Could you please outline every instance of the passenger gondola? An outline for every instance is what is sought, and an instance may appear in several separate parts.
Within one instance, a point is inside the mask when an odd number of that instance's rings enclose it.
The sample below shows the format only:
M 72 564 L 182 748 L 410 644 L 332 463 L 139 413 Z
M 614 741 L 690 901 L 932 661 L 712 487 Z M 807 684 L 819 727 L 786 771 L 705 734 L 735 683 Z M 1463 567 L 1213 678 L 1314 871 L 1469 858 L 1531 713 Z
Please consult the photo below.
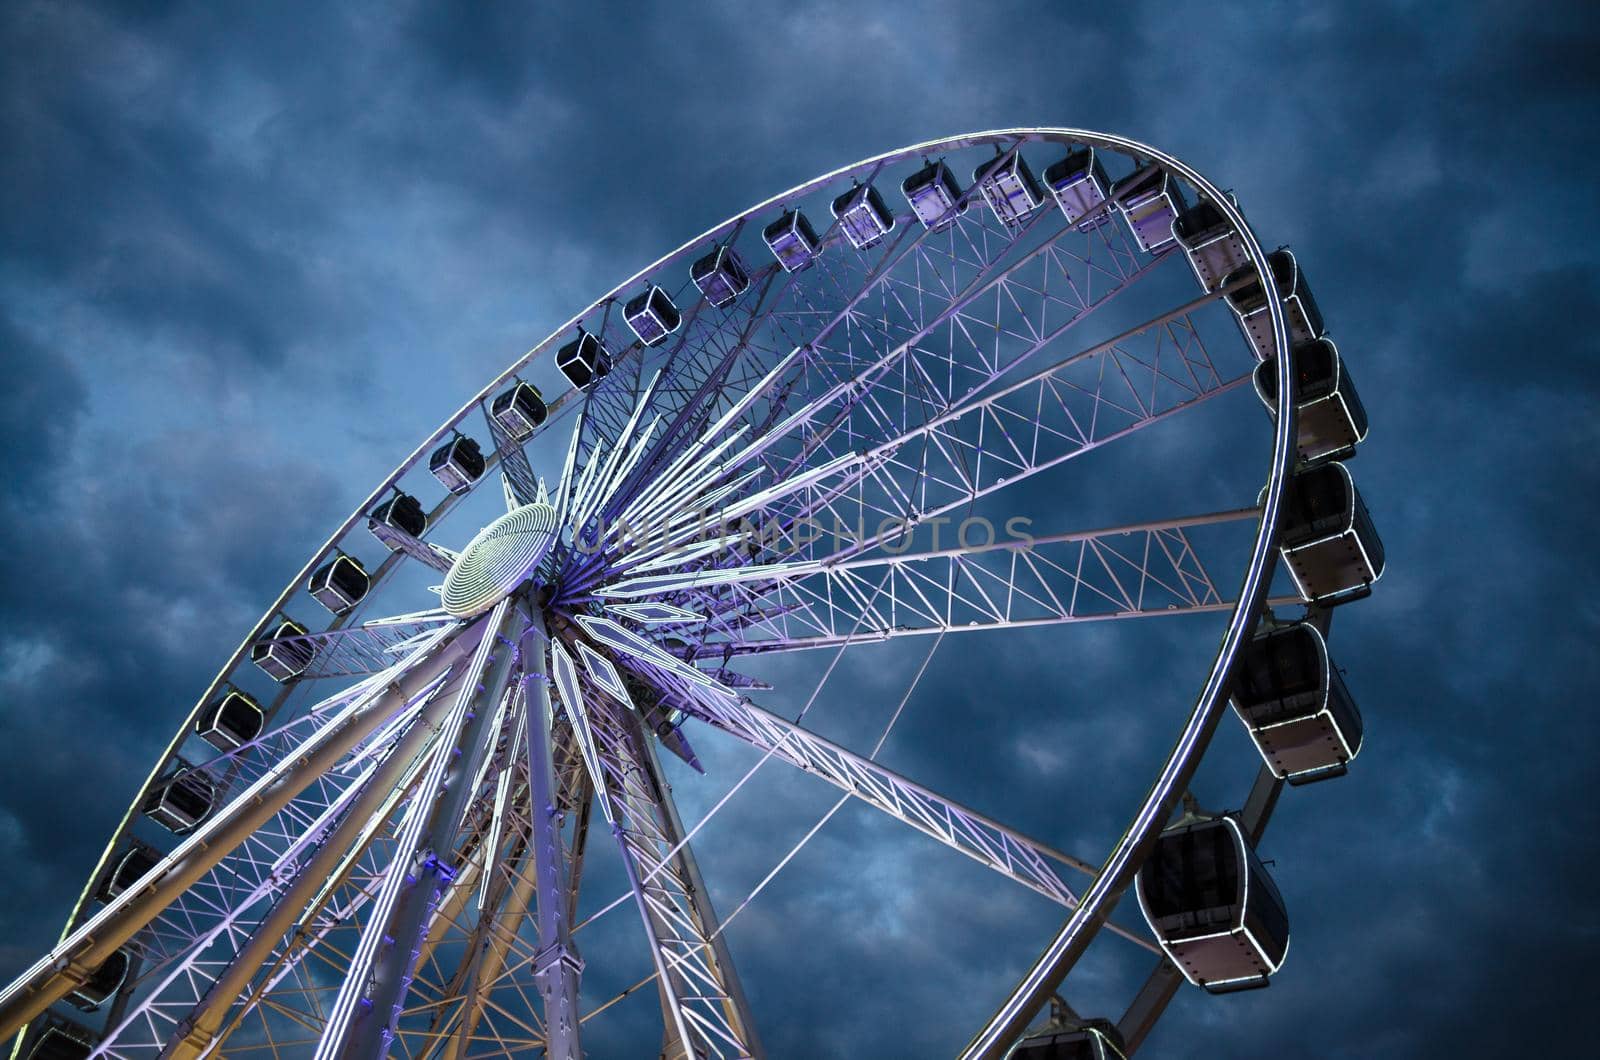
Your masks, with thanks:
M 87 1060 L 92 1055 L 94 1036 L 86 1029 L 56 1017 L 56 1023 L 44 1029 L 39 1035 L 26 1055 L 28 1060 Z
M 417 497 L 397 491 L 393 496 L 376 506 L 369 514 L 369 530 L 381 525 L 395 528 L 411 536 L 420 538 L 427 526 L 427 516 Z M 375 531 L 376 536 L 393 551 L 396 547 Z
M 1093 149 L 1086 147 L 1072 152 L 1045 169 L 1043 177 L 1044 183 L 1070 225 L 1082 224 L 1086 229 L 1102 223 L 1110 215 L 1100 208 L 1107 198 L 1109 183 L 1103 168 Z
M 352 557 L 341 553 L 312 573 L 307 584 L 307 592 L 325 608 L 335 615 L 341 615 L 351 610 L 363 599 L 370 587 L 370 578 L 362 565 Z
M 271 634 L 252 645 L 251 658 L 256 665 L 275 680 L 284 682 L 296 677 L 308 668 L 314 655 L 314 650 L 311 645 L 299 639 L 307 634 L 307 628 L 286 618 Z
M 1008 1060 L 1127 1060 L 1122 1038 L 1112 1022 L 1102 1019 L 1083 1021 L 1080 1026 L 1046 1031 L 1026 1038 L 1009 1054 Z
M 196 720 L 196 735 L 221 752 L 229 752 L 257 738 L 264 725 L 264 713 L 257 701 L 243 692 L 231 688 L 201 711 Z
M 798 210 L 788 210 L 762 230 L 763 240 L 785 272 L 792 273 L 808 267 L 820 251 L 820 240 L 811 223 L 804 213 Z
M 1127 222 L 1136 241 L 1144 251 L 1153 252 L 1163 248 L 1173 241 L 1173 222 L 1186 206 L 1181 191 L 1174 179 L 1157 163 L 1148 163 L 1116 182 L 1110 190 L 1110 195 Z
M 1209 200 L 1203 200 L 1177 217 L 1173 224 L 1173 236 L 1186 252 L 1201 287 L 1207 292 L 1216 290 L 1230 274 L 1249 264 L 1249 255 L 1242 237 L 1227 219 L 1217 204 Z
M 856 249 L 863 250 L 873 246 L 894 228 L 894 218 L 873 184 L 856 186 L 836 197 L 832 202 L 831 210 L 846 237 Z
M 104 878 L 97 894 L 100 900 L 108 903 L 135 884 L 160 862 L 160 855 L 152 848 L 137 841 L 116 858 L 111 869 Z
M 525 442 L 547 418 L 547 407 L 538 388 L 519 379 L 514 386 L 498 395 L 491 404 L 491 416 L 512 441 Z
M 75 1007 L 86 1012 L 93 1012 L 115 995 L 126 979 L 131 963 L 130 953 L 123 949 L 119 949 L 106 959 L 81 983 L 68 994 L 66 1000 Z
M 142 808 L 143 812 L 158 824 L 178 835 L 186 835 L 197 827 L 213 812 L 218 794 L 215 783 L 205 772 L 193 768 L 180 760 L 172 773 L 151 787 L 146 795 Z
M 731 304 L 749 285 L 748 273 L 739 258 L 729 246 L 719 245 L 692 264 L 691 279 L 697 288 L 712 306 L 720 308 Z
M 1016 226 L 1044 202 L 1043 192 L 1020 152 L 1014 151 L 994 158 L 978 166 L 974 171 L 973 180 L 997 220 L 1007 226 Z
M 1301 622 L 1261 631 L 1245 649 L 1232 692 L 1232 703 L 1273 775 L 1296 785 L 1343 775 L 1362 747 L 1363 720 L 1328 652 L 1324 636 L 1314 625 Z
M 1384 549 L 1348 469 L 1343 464 L 1331 461 L 1297 471 L 1286 484 L 1280 550 L 1301 596 L 1307 601 L 1329 606 L 1368 595 L 1372 584 L 1383 575 Z
M 1216 994 L 1264 986 L 1282 964 L 1289 945 L 1289 923 L 1281 895 L 1234 817 L 1227 816 L 1180 823 L 1163 832 L 1137 874 L 1136 889 L 1140 908 L 1166 954 L 1190 982 Z
M 556 363 L 558 369 L 574 387 L 581 389 L 608 374 L 611 368 L 611 357 L 609 351 L 597 336 L 581 330 L 578 338 L 562 346 L 557 352 Z
M 624 306 L 624 316 L 630 328 L 645 346 L 653 347 L 665 341 L 681 325 L 681 314 L 667 292 L 658 285 L 652 285 L 649 289 L 635 296 Z
M 1298 386 L 1296 400 L 1297 451 L 1301 462 L 1311 463 L 1331 458 L 1342 460 L 1354 454 L 1357 446 L 1366 436 L 1368 425 L 1366 413 L 1335 344 L 1324 337 L 1295 345 L 1290 353 Z M 1275 412 L 1278 396 L 1276 360 L 1268 359 L 1259 363 L 1254 373 L 1255 390 L 1269 409 Z
M 465 494 L 486 469 L 487 463 L 477 442 L 472 438 L 456 433 L 452 438 L 432 453 L 429 462 L 430 473 L 451 493 L 457 495 Z
M 941 228 L 953 222 L 959 214 L 965 212 L 968 203 L 962 199 L 961 190 L 952 172 L 942 160 L 929 163 L 906 179 L 901 186 L 902 193 L 921 223 L 929 230 Z
M 1292 252 L 1285 247 L 1268 254 L 1268 264 L 1283 305 L 1290 345 L 1311 341 L 1322 336 L 1324 331 L 1323 319 Z M 1248 280 L 1240 287 L 1226 296 L 1259 360 L 1272 359 L 1274 352 L 1272 332 L 1265 291 L 1252 265 L 1245 264 L 1225 277 L 1224 286 L 1230 286 L 1237 281 Z

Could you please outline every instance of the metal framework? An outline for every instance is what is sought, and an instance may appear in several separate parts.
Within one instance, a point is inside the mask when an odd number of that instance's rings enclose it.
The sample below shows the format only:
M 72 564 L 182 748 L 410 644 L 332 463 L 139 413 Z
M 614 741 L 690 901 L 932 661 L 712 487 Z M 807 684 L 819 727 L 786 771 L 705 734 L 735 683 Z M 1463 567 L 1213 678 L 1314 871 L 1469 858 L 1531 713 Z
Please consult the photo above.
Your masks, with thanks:
M 1028 128 L 915 145 L 827 174 L 732 218 L 621 284 L 491 381 L 389 475 L 292 580 L 187 717 L 108 844 L 56 947 L 0 994 L 0 1028 L 26 1057 L 51 1011 L 121 948 L 135 959 L 96 1023 L 93 1056 L 473 1057 L 537 1052 L 567 1060 L 582 1056 L 586 1024 L 620 999 L 588 1001 L 578 945 L 578 903 L 593 808 L 616 839 L 661 1001 L 664 1057 L 761 1057 L 755 1018 L 662 766 L 658 747 L 699 768 L 690 740 L 707 731 L 745 743 L 1066 908 L 1067 922 L 963 1055 L 1000 1057 L 1044 1007 L 1103 926 L 1158 955 L 1155 943 L 1108 918 L 1188 785 L 1218 722 L 1241 648 L 1262 614 L 1297 600 L 1270 596 L 1285 483 L 1294 466 L 1295 388 L 1279 387 L 1269 440 L 1251 454 L 1266 490 L 1201 506 L 1171 498 L 1170 479 L 1139 450 L 1213 408 L 1262 410 L 1238 397 L 1255 361 L 1223 302 L 1249 280 L 1197 291 L 1181 247 L 1144 251 L 1109 200 L 1069 217 L 1045 194 L 1037 209 L 997 208 L 997 190 L 968 187 L 946 217 L 927 223 L 907 204 L 882 236 L 859 244 L 830 223 L 809 262 L 791 271 L 767 255 L 760 230 L 785 208 L 811 211 L 853 181 L 890 193 L 926 159 L 1000 160 L 987 174 L 1089 147 L 1124 166 L 1157 165 L 1226 220 L 1260 275 L 1267 258 L 1231 199 L 1179 161 L 1139 143 L 1083 131 Z M 861 645 L 908 638 L 1213 614 L 1223 625 L 1219 647 L 1170 754 L 1116 846 L 1105 856 L 1065 853 L 826 738 L 744 694 L 767 686 L 733 667 L 777 654 L 830 663 Z M 416 536 L 366 515 L 394 490 L 425 487 L 429 453 L 456 433 L 486 437 L 493 450 L 473 490 L 498 479 L 507 510 L 547 508 L 498 602 L 474 615 L 399 601 L 397 571 L 416 566 L 432 576 L 502 558 L 445 547 L 473 535 L 440 529 L 462 496 L 444 493 Z M 1113 476 L 1143 510 L 1098 529 L 1043 527 L 997 506 L 1104 452 L 1127 455 Z M 609 372 L 553 397 L 541 427 L 520 442 L 491 412 L 492 399 L 581 331 L 609 352 Z M 309 618 L 306 577 L 338 552 L 375 554 L 367 598 L 317 629 L 274 637 L 289 612 Z M 186 835 L 163 833 L 141 811 L 148 789 L 180 768 L 199 770 L 217 795 Z M 633 334 L 620 303 L 653 284 L 683 308 L 678 328 L 653 346 Z M 254 689 L 262 724 L 227 746 L 195 734 L 228 689 Z M 1129 1046 L 1141 1043 L 1180 981 L 1165 957 L 1122 1021 Z M 743 260 L 748 282 L 730 298 L 704 298 L 688 266 L 717 246 Z M 1278 379 L 1294 379 L 1280 293 L 1264 284 Z M 276 684 L 251 668 L 252 651 L 267 643 L 299 667 Z M 1256 838 L 1282 785 L 1265 772 L 1246 808 Z M 555 429 L 566 439 L 541 479 L 538 437 Z

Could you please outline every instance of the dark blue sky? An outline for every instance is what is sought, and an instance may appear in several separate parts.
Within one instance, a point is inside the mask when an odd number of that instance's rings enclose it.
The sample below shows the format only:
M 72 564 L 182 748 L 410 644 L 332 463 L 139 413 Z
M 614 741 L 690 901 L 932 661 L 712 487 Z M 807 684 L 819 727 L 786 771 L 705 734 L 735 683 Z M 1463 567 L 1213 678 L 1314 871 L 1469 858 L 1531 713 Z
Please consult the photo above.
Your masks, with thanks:
M 1042 5 L 707 3 L 696 17 L 595 2 L 567 15 L 518 4 L 256 5 L 81 4 L 11 3 L 0 14 L 0 438 L 6 458 L 0 590 L 0 853 L 10 879 L 0 910 L 0 980 L 48 946 L 102 843 L 173 726 L 285 579 L 380 476 L 488 377 L 614 283 L 729 214 L 818 173 L 898 145 L 990 127 L 1060 125 L 1110 130 L 1163 146 L 1236 192 L 1264 240 L 1294 244 L 1359 382 L 1374 428 L 1357 473 L 1389 551 L 1389 575 L 1335 636 L 1368 721 L 1368 746 L 1350 777 L 1294 800 L 1263 850 L 1284 866 L 1296 944 L 1273 990 L 1221 1001 L 1186 991 L 1148 1048 L 1158 1056 L 1585 1055 L 1578 1003 L 1596 993 L 1596 814 L 1598 577 L 1589 530 L 1600 517 L 1600 347 L 1589 327 L 1600 311 L 1594 159 L 1600 139 L 1600 31 L 1592 5 L 1351 5 L 1305 10 L 1251 5 L 1100 4 L 1092 17 Z M 780 889 L 741 941 L 762 955 L 741 958 L 775 1055 L 916 1055 L 917 1028 L 941 1023 L 945 990 L 1001 990 L 1060 917 L 1030 906 L 1035 939 L 997 958 L 985 943 L 1013 906 L 979 875 L 906 849 L 803 891 Z M 800 946 L 812 923 L 853 923 L 864 944 L 857 976 Z M 842 864 L 891 826 L 845 815 L 818 843 Z M 897 765 L 939 767 L 937 741 L 922 741 Z M 807 786 L 794 830 L 831 797 Z M 935 726 L 963 706 L 948 695 L 926 707 Z M 891 900 L 922 885 L 914 907 Z

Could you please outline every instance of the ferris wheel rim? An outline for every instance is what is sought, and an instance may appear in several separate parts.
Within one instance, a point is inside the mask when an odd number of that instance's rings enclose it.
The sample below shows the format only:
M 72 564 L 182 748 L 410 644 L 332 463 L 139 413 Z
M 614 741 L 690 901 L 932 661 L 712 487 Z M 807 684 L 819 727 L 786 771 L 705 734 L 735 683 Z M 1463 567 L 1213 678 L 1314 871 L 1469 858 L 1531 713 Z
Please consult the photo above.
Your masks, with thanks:
M 371 508 L 427 457 L 427 452 L 473 412 L 594 312 L 620 297 L 673 262 L 726 235 L 751 218 L 854 173 L 923 155 L 972 147 L 1045 141 L 1102 147 L 1163 164 L 1196 187 L 1228 216 L 1244 239 L 1253 264 L 1265 274 L 1267 258 L 1246 219 L 1222 191 L 1180 160 L 1136 140 L 1062 126 L 989 130 L 914 144 L 851 163 L 798 185 L 729 217 L 639 270 L 580 311 L 496 375 L 397 465 L 318 549 L 274 601 L 204 691 L 147 778 L 89 878 L 72 915 L 77 919 L 130 820 L 138 814 L 139 798 L 175 754 L 196 718 L 223 686 L 313 570 L 337 550 L 338 543 L 359 526 Z M 1228 627 L 1196 704 L 1195 711 L 1162 775 L 1169 774 L 1174 763 L 1197 763 L 1225 699 L 1226 679 L 1264 601 L 1275 559 L 1280 504 L 1293 454 L 1295 411 L 1289 387 L 1279 387 L 1274 445 L 1267 489 L 1259 503 L 1261 515 L 1243 587 L 1234 604 Z M 1263 284 L 1274 333 L 1274 359 L 1280 378 L 1288 378 L 1290 361 L 1281 299 L 1271 284 Z M 1129 826 L 1141 832 L 1133 847 L 1149 841 L 1162 825 L 1159 803 L 1176 801 L 1175 789 L 1153 804 L 1148 800 Z M 1110 857 L 1086 898 L 1068 924 L 1093 919 L 1096 907 L 1088 902 L 1089 895 L 1112 894 L 1113 888 L 1098 885 L 1112 865 Z M 551 422 L 559 418 L 568 402 L 583 391 L 573 387 L 550 405 Z

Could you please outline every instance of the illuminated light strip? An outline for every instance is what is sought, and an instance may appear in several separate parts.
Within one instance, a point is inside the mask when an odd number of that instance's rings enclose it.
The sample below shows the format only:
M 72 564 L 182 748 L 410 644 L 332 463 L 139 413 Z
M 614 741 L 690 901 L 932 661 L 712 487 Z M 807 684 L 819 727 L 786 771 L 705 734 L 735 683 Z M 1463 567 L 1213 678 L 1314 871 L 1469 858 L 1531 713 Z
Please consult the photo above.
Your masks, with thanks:
M 630 709 L 634 709 L 634 705 L 621 678 L 610 660 L 596 652 L 585 643 L 579 642 L 577 646 L 579 655 L 590 678 L 604 691 Z
M 582 425 L 580 420 L 574 427 L 560 478 L 557 487 L 557 497 L 551 506 L 558 512 L 558 523 L 565 523 L 566 512 L 570 497 L 570 492 Z
M 704 475 L 704 469 L 715 462 L 720 455 L 749 430 L 748 424 L 742 426 L 708 452 L 700 453 L 691 446 L 630 505 L 625 516 L 628 520 L 642 520 L 654 517 L 660 505 L 672 494 L 685 491 L 681 488 L 685 482 L 697 482 L 693 492 L 698 492 L 714 481 L 714 477 L 704 482 L 698 482 Z M 720 474 L 723 470 L 719 465 L 714 474 Z
M 456 745 L 505 620 L 510 603 L 504 599 L 494 607 L 458 693 L 457 700 L 441 726 L 432 760 L 422 780 L 400 834 L 381 890 L 375 902 L 317 1046 L 313 1060 L 336 1060 L 345 1051 L 345 1038 L 363 998 L 377 952 L 387 937 L 388 921 L 410 877 L 412 865 L 428 815 L 454 756 L 447 752 Z M 383 1018 L 387 1023 L 387 1014 L 374 1014 L 372 1018 Z
M 692 681 L 711 692 L 735 699 L 738 695 L 695 667 L 665 652 L 608 619 L 579 615 L 576 619 L 584 629 L 597 640 L 651 665 Z
M 552 667 L 563 708 L 567 714 L 597 793 L 600 797 L 600 805 L 609 824 L 616 825 L 607 794 L 606 784 L 582 702 L 579 683 L 574 662 L 559 642 L 552 641 L 551 648 Z
M 582 500 L 574 506 L 574 526 L 579 529 L 592 514 L 606 494 L 606 490 L 618 462 L 628 450 L 630 441 L 648 402 L 642 401 L 637 403 L 618 436 L 610 442 L 611 450 L 600 463 L 602 469 L 582 495 Z M 645 388 L 646 392 L 652 389 L 660 375 L 659 369 Z M 596 464 L 595 453 L 591 450 L 591 468 Z
M 488 907 L 487 894 L 488 884 L 493 874 L 489 867 L 489 861 L 496 856 L 499 848 L 509 787 L 526 735 L 528 720 L 525 698 L 521 698 L 512 737 L 507 749 L 506 763 L 497 780 L 496 791 L 485 854 L 485 867 L 481 874 L 479 893 L 479 906 L 481 910 Z
M 635 598 L 708 586 L 767 580 L 787 580 L 816 573 L 824 569 L 820 560 L 783 564 L 771 564 L 723 569 L 714 569 L 674 574 L 634 577 L 595 590 L 595 595 L 602 598 Z M 699 618 L 689 612 L 691 618 Z
M 674 605 L 658 601 L 652 601 L 638 604 L 628 604 L 618 603 L 605 605 L 605 609 L 609 612 L 644 623 L 655 625 L 703 621 L 703 616 Z

